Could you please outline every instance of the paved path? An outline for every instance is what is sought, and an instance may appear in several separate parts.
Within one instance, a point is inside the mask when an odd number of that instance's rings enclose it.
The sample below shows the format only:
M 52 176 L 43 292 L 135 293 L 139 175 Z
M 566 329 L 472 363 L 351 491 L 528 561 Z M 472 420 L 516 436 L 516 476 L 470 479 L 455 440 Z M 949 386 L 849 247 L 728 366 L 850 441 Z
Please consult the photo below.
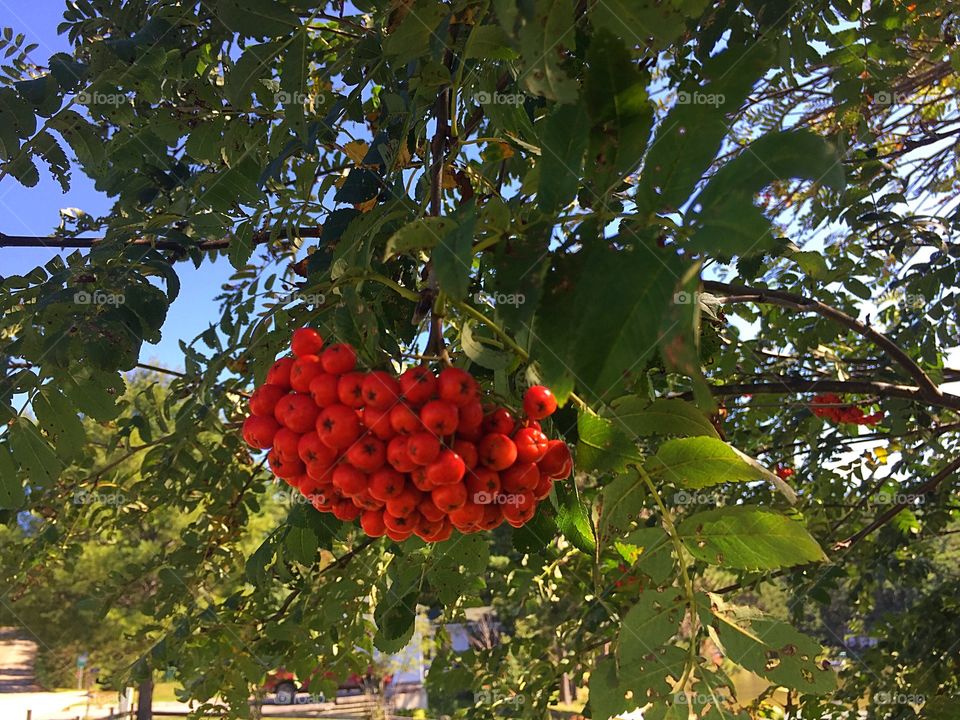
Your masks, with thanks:
M 35 684 L 33 674 L 33 665 L 37 648 L 36 643 L 29 639 L 29 635 L 19 628 L 3 627 L 0 631 L 0 694 L 37 692 L 41 689 Z

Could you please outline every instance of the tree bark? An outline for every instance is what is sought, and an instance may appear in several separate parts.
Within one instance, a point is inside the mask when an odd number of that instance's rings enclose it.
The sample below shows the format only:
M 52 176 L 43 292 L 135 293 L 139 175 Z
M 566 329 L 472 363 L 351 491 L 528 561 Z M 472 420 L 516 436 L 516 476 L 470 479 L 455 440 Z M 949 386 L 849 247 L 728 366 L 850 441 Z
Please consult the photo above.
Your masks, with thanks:
M 154 683 L 152 675 L 141 682 L 138 689 L 138 696 L 136 720 L 153 720 L 152 709 Z

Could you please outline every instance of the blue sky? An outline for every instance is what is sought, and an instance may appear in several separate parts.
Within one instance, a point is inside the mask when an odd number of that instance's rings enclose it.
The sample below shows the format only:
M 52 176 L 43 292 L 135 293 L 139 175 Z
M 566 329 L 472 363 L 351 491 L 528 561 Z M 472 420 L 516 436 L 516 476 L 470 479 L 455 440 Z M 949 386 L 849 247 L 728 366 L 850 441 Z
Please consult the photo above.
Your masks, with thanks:
M 94 216 L 107 212 L 112 204 L 111 199 L 96 190 L 89 179 L 77 170 L 72 173 L 70 191 L 66 192 L 40 167 L 41 182 L 33 188 L 25 188 L 10 176 L 0 180 L 0 232 L 12 235 L 48 235 L 59 225 L 61 208 L 77 207 Z M 176 268 L 181 280 L 181 293 L 170 309 L 163 331 L 163 338 L 158 345 L 143 345 L 141 361 L 154 361 L 171 368 L 182 367 L 182 354 L 177 346 L 180 339 L 191 340 L 219 316 L 213 299 L 232 272 L 232 267 L 224 258 L 213 262 L 205 262 L 198 271 L 189 261 L 178 263 Z M 56 29 L 62 18 L 65 0 L 0 0 L 0 27 L 10 27 L 26 35 L 28 43 L 36 43 L 39 47 L 30 55 L 34 62 L 45 65 L 48 56 L 61 51 L 69 51 L 69 45 L 65 37 L 57 35 Z M 55 251 L 36 248 L 2 248 L 0 252 L 0 275 L 5 276 L 25 273 L 46 262 L 55 255 Z

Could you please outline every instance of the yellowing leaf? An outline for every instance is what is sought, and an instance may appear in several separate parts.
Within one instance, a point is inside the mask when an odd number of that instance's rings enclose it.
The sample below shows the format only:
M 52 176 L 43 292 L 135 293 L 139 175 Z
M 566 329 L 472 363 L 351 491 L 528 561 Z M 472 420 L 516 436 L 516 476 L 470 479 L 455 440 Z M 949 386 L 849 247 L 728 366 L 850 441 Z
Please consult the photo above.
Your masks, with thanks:
M 343 146 L 343 152 L 356 164 L 361 164 L 369 149 L 367 143 L 361 140 L 355 140 Z
M 377 201 L 377 196 L 365 202 L 354 204 L 355 209 L 362 213 L 367 213 L 376 205 Z

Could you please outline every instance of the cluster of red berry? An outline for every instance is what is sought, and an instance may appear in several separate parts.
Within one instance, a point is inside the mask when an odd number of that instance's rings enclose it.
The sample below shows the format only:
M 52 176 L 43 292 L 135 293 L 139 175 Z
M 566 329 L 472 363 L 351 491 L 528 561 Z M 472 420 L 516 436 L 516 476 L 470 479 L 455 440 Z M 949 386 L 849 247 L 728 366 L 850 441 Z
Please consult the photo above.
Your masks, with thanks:
M 861 408 L 855 405 L 845 404 L 838 394 L 831 393 L 822 393 L 814 397 L 812 401 L 812 412 L 818 417 L 825 418 L 837 423 L 850 423 L 862 425 L 875 425 L 882 421 L 885 413 L 879 412 L 867 415 Z
M 294 357 L 283 357 L 270 368 L 265 383 L 250 396 L 250 414 L 243 426 L 243 437 L 253 448 L 270 449 L 268 461 L 273 473 L 306 496 L 316 509 L 348 522 L 358 518 L 367 535 L 402 540 L 414 534 L 431 543 L 447 539 L 455 528 L 465 533 L 494 529 L 504 521 L 518 528 L 533 517 L 537 503 L 548 496 L 555 480 L 569 477 L 573 462 L 566 442 L 546 438 L 539 421 L 555 412 L 557 401 L 547 387 L 533 386 L 524 394 L 524 419 L 518 419 L 505 407 L 485 407 L 481 402 L 479 385 L 469 372 L 449 366 L 435 375 L 427 366 L 412 367 L 397 377 L 386 371 L 357 372 L 355 351 L 349 344 L 339 343 L 323 347 L 323 338 L 311 328 L 294 331 L 291 344 Z

